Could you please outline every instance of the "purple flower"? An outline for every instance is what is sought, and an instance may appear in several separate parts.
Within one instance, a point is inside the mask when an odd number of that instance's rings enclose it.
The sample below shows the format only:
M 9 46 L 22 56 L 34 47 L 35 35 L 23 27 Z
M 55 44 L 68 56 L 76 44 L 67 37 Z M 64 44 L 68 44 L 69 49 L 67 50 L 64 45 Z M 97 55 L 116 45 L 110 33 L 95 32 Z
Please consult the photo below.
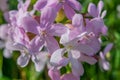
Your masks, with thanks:
M 69 39 L 69 35 L 70 31 L 68 30 L 66 33 L 61 36 L 60 43 L 64 45 L 64 48 L 59 49 L 54 52 L 51 57 L 50 61 L 53 66 L 57 67 L 62 66 L 66 66 L 69 62 L 71 63 L 72 71 L 73 75 L 77 77 L 81 76 L 82 74 L 83 76 L 84 71 L 83 67 L 81 63 L 78 59 L 81 57 L 82 53 L 87 54 L 85 55 L 90 55 L 90 53 L 94 53 L 94 50 L 89 46 L 85 44 L 83 44 L 80 42 L 81 38 L 82 38 L 87 34 L 86 32 L 79 35 L 75 38 L 72 40 Z M 84 61 L 89 60 L 88 58 L 87 60 L 87 56 Z M 65 53 L 67 53 L 67 58 L 65 55 L 64 57 Z
M 100 31 L 99 28 L 100 30 L 102 26 L 104 26 L 102 22 L 100 22 L 100 20 L 94 20 L 94 22 L 90 21 L 89 20 L 86 24 L 88 25 L 86 27 L 84 24 L 83 16 L 80 14 L 75 14 L 73 17 L 72 22 L 72 26 L 71 24 L 72 28 L 70 30 L 70 35 L 69 33 L 70 40 L 74 39 L 75 38 L 82 33 L 86 31 L 88 34 L 86 35 L 82 38 L 81 39 L 81 43 L 85 44 L 89 46 L 94 50 L 94 54 L 96 54 L 100 49 L 100 45 L 101 47 L 100 42 L 96 36 Z M 96 25 L 95 26 L 95 21 L 96 21 Z M 98 26 L 97 24 L 98 22 L 99 24 Z
M 12 45 L 12 41 L 7 32 L 8 32 L 8 31 L 10 27 L 8 24 L 3 24 L 5 25 L 1 25 L 0 28 L 0 48 L 4 48 L 3 55 L 5 58 L 11 58 L 12 57 L 12 53 L 14 49 Z M 9 48 L 10 47 L 12 48 Z
M 87 22 L 86 29 L 87 32 L 93 32 L 98 39 L 102 33 L 102 35 L 107 35 L 107 30 L 108 30 L 105 24 L 104 23 L 103 19 L 99 18 L 93 18 L 95 19 L 91 19 L 91 20 Z
M 95 4 L 91 3 L 89 4 L 88 9 L 88 13 L 93 17 L 95 17 L 104 18 L 106 14 L 106 10 L 105 9 L 102 13 L 102 10 L 104 6 L 104 5 L 103 1 L 100 0 L 97 7 L 96 6 Z
M 53 24 L 54 20 L 56 16 L 56 13 L 54 9 L 50 8 L 45 8 L 45 9 L 41 11 L 40 23 L 39 23 L 34 19 L 30 16 L 27 16 L 22 19 L 22 24 L 24 25 L 22 25 L 25 30 L 27 30 L 27 32 L 30 32 L 36 34 L 40 41 L 43 41 L 43 44 L 41 45 L 46 45 L 46 47 L 47 47 L 50 54 L 52 54 L 55 50 L 59 49 L 59 45 L 57 41 L 55 40 L 54 36 L 61 36 L 64 32 L 65 34 L 66 29 L 65 26 L 64 26 L 61 24 Z
M 20 67 L 25 67 L 28 63 L 31 57 L 33 59 L 31 60 L 35 63 L 36 71 L 41 71 L 43 68 L 45 64 L 46 58 L 45 57 L 46 53 L 44 52 L 40 52 L 42 48 L 41 49 L 43 42 L 44 41 L 40 41 L 39 38 L 40 37 L 35 36 L 37 37 L 35 37 L 31 40 L 30 41 L 24 29 L 20 28 L 15 27 L 17 28 L 14 29 L 15 31 L 13 36 L 14 44 L 13 44 L 15 48 L 16 46 L 16 50 L 20 51 L 21 55 L 19 57 L 17 61 L 18 65 L 22 66 Z M 41 60 L 41 56 L 45 58 Z
M 110 69 L 110 65 L 108 61 L 106 61 L 105 57 L 106 55 L 111 49 L 113 45 L 111 42 L 110 44 L 109 44 L 105 47 L 104 51 L 99 53 L 100 58 L 99 61 L 100 68 L 105 70 L 109 70 Z
M 9 14 L 10 24 L 14 27 L 20 27 L 21 25 L 21 20 L 24 16 L 29 15 L 31 14 L 27 11 L 27 10 L 31 0 L 26 0 L 24 4 L 23 1 L 24 0 L 18 0 L 19 2 L 18 6 L 18 10 L 13 10 L 9 12 Z
M 48 6 L 46 7 L 51 7 L 56 9 L 56 11 L 58 11 L 62 8 L 63 8 L 68 19 L 72 19 L 72 18 L 75 13 L 75 11 L 80 11 L 81 9 L 81 4 L 76 0 L 47 0 L 49 1 L 45 0 L 39 0 L 34 6 L 35 9 L 40 10 L 45 7 Z

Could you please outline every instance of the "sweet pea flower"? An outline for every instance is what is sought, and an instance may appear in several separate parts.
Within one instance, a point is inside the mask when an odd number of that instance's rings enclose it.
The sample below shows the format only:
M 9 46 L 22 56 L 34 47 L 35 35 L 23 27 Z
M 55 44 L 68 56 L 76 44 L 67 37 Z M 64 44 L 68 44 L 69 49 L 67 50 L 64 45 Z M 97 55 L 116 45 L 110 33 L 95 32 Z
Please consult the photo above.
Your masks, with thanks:
M 47 7 L 45 6 L 51 7 L 56 9 L 56 11 L 59 11 L 61 8 L 64 9 L 65 15 L 66 13 L 67 18 L 71 20 L 73 16 L 75 13 L 75 11 L 80 11 L 81 9 L 81 4 L 76 0 L 38 0 L 36 4 L 35 3 L 34 7 L 36 10 L 40 10 L 45 7 Z
M 91 3 L 89 4 L 88 8 L 88 12 L 92 17 L 96 17 L 103 18 L 105 17 L 107 11 L 105 9 L 102 13 L 102 10 L 104 6 L 104 5 L 103 1 L 100 0 L 97 7 L 96 6 L 95 4 Z
M 106 54 L 108 54 L 108 53 L 111 49 L 113 45 L 114 44 L 110 43 L 105 47 L 104 51 L 99 53 L 100 58 L 99 61 L 100 68 L 105 70 L 109 70 L 110 68 L 110 64 L 109 63 L 105 58 Z
M 50 54 L 52 54 L 55 50 L 59 49 L 59 45 L 55 38 L 53 37 L 56 36 L 60 36 L 64 33 L 66 32 L 66 27 L 64 25 L 60 24 L 55 24 L 53 23 L 56 16 L 56 11 L 53 9 L 49 7 L 48 7 L 43 10 L 41 12 L 40 22 L 38 22 L 33 18 L 31 16 L 27 16 L 23 18 L 21 23 L 24 25 L 22 25 L 25 30 L 27 30 L 27 32 L 30 32 L 36 34 L 36 36 L 40 38 L 39 40 L 43 42 L 42 45 L 45 45 L 47 48 Z

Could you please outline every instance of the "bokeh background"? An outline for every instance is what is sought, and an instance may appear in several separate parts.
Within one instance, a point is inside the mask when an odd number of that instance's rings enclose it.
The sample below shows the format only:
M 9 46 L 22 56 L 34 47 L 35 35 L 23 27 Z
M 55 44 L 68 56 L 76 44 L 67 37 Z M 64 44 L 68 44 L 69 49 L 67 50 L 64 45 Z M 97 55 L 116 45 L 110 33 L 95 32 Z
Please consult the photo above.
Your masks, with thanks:
M 108 10 L 107 11 L 107 14 L 105 18 L 104 19 L 106 26 L 107 24 L 108 30 L 108 36 L 102 38 L 104 42 L 103 46 L 107 44 L 108 43 L 112 42 L 114 45 L 112 49 L 107 57 L 107 58 L 110 63 L 111 67 L 109 71 L 101 71 L 98 65 L 98 64 L 90 66 L 92 65 L 90 65 L 84 64 L 85 73 L 84 74 L 81 78 L 81 80 L 120 80 L 120 0 L 103 0 L 104 4 L 104 9 Z M 9 59 L 4 58 L 2 53 L 3 49 L 0 49 L 0 80 L 50 80 L 47 73 L 47 69 L 44 70 L 40 73 L 35 71 L 33 63 L 29 63 L 29 65 L 27 67 L 23 68 L 19 67 L 16 63 L 17 57 L 19 56 L 18 52 L 14 52 L 13 57 Z M 79 1 L 83 6 L 82 12 L 86 12 L 89 2 L 95 2 L 93 3 L 97 4 L 99 0 L 79 0 Z M 7 0 L 8 10 L 16 10 L 17 8 L 17 4 L 18 4 L 17 0 Z M 0 25 L 3 24 L 7 23 L 4 18 L 3 15 L 3 11 L 0 10 Z M 31 5 L 35 3 L 36 1 L 37 0 L 32 0 Z M 0 0 L 0 4 L 2 2 L 3 0 Z M 64 69 L 63 70 L 64 72 Z

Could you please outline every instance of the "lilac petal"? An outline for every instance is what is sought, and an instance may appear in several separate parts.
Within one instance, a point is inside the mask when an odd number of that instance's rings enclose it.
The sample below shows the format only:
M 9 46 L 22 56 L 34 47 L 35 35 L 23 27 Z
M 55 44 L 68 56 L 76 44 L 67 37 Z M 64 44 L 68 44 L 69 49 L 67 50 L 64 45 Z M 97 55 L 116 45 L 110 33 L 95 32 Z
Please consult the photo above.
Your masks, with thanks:
M 73 75 L 75 75 L 77 77 L 81 76 L 82 74 L 83 76 L 84 70 L 82 64 L 80 62 L 79 63 L 77 59 L 71 58 L 72 71 Z
M 98 16 L 98 13 L 96 5 L 92 3 L 90 3 L 88 7 L 88 12 L 91 16 L 96 17 Z
M 79 60 L 85 62 L 86 62 L 92 65 L 96 63 L 97 61 L 94 57 L 88 56 L 81 53 Z
M 75 14 L 72 19 L 72 25 L 75 27 L 81 27 L 82 29 L 83 21 L 83 16 L 80 14 Z
M 10 22 L 9 16 L 10 18 L 9 13 L 10 12 L 4 12 L 4 17 L 7 22 Z
M 26 17 L 22 18 L 21 22 L 22 26 L 27 32 L 31 32 L 35 34 L 38 34 L 38 32 L 36 28 L 38 26 L 39 26 L 38 22 L 30 16 L 24 16 Z
M 86 42 L 86 46 L 87 45 L 92 48 L 94 52 L 92 53 L 95 54 L 100 50 L 101 46 L 100 42 L 99 42 L 98 38 L 94 37 L 89 38 Z
M 104 70 L 109 70 L 110 69 L 110 65 L 108 61 L 104 61 L 102 65 Z
M 113 46 L 113 43 L 109 43 L 105 48 L 103 52 L 105 56 L 112 48 Z
M 79 45 L 75 46 L 75 48 L 73 49 L 78 50 L 81 52 L 86 54 L 87 55 L 93 55 L 94 54 L 94 50 L 91 48 L 92 47 L 85 44 L 77 44 Z
M 18 43 L 14 43 L 13 45 L 13 51 L 15 49 L 15 50 L 19 50 L 19 51 L 23 50 L 27 50 L 27 47 L 25 45 Z M 9 46 L 9 43 L 7 46 L 8 49 L 12 49 L 12 48 L 10 48 L 12 45 Z M 15 47 L 15 48 L 14 48 L 14 47 Z
M 105 60 L 105 56 L 103 52 L 100 52 L 99 55 L 101 60 Z
M 53 36 L 47 36 L 46 38 L 45 36 L 46 45 L 49 52 L 51 54 L 58 49 L 59 49 L 59 44 L 58 43 Z
M 65 44 L 65 43 L 69 42 L 69 34 L 70 32 L 68 28 L 66 32 L 66 33 L 61 36 L 60 41 L 61 44 Z
M 100 15 L 104 5 L 103 1 L 100 0 L 98 4 L 98 13 L 100 17 Z
M 10 26 L 7 25 L 9 24 L 2 24 L 4 25 L 0 25 L 0 38 L 4 40 L 7 40 L 8 36 L 8 33 L 7 33 L 10 27 Z
M 26 12 L 30 4 L 31 0 L 26 0 L 24 4 L 24 9 Z
M 43 47 L 44 43 L 43 39 L 42 41 L 41 38 L 38 36 L 37 36 L 31 40 L 30 43 L 30 47 L 29 47 L 31 52 L 34 54 L 39 52 Z
M 28 34 L 26 34 L 24 29 L 20 27 L 16 27 L 14 33 L 14 37 L 13 35 L 15 43 L 18 43 L 23 45 L 27 45 L 29 41 L 29 39 L 27 35 Z M 11 34 L 11 36 L 12 36 L 12 35 Z
M 106 16 L 107 12 L 108 11 L 104 10 L 101 15 L 101 18 L 104 18 Z
M 32 61 L 34 62 L 36 71 L 41 72 L 44 68 L 47 61 L 47 54 L 49 53 L 45 52 L 40 52 L 40 53 L 34 56 L 32 56 Z
M 66 15 L 68 19 L 72 20 L 72 16 L 73 17 L 75 13 L 74 9 L 71 8 L 68 4 L 64 4 L 64 10 Z
M 47 6 L 50 7 L 54 8 L 56 11 L 59 11 L 63 4 L 58 1 L 60 0 L 48 0 Z
M 108 26 L 103 26 L 102 29 L 102 31 L 101 31 L 103 35 L 107 35 L 108 28 L 106 27 Z
M 80 11 L 82 8 L 81 4 L 76 0 L 66 0 L 67 4 L 69 5 L 74 9 L 78 11 Z
M 50 59 L 50 63 L 55 66 L 58 66 L 60 62 L 62 65 L 61 60 L 63 63 L 62 59 L 63 60 L 64 49 L 59 49 L 57 50 L 52 54 Z
M 53 32 L 51 32 L 53 36 L 60 36 L 65 33 L 67 29 L 64 25 L 60 24 L 54 24 L 52 27 Z
M 39 10 L 43 9 L 46 5 L 47 4 L 47 0 L 39 0 L 35 3 L 34 8 L 34 9 Z
M 80 45 L 79 44 L 80 39 L 86 35 L 86 32 L 84 32 L 79 35 L 77 35 L 74 39 L 67 41 L 69 42 L 64 43 L 64 46 L 70 46 L 68 45 L 75 47 L 72 49 L 76 50 L 74 49 L 78 46 L 76 45 Z M 68 39 L 70 35 L 71 36 L 70 34 L 68 37 Z M 63 36 L 63 38 L 64 38 L 64 37 Z
M 17 47 L 17 43 L 15 43 L 15 42 L 8 38 L 7 43 L 6 41 L 5 47 L 10 50 L 20 50 L 24 48 L 24 45 L 21 44 L 20 46 L 22 47 L 20 48 Z M 16 47 L 15 45 L 16 44 Z
M 28 63 L 30 58 L 30 55 L 28 55 L 24 53 L 23 53 L 18 57 L 17 62 L 17 64 L 21 66 L 21 67 L 25 67 Z
M 12 51 L 7 49 L 4 49 L 3 53 L 5 53 L 2 55 L 6 58 L 11 58 L 12 56 Z
M 73 58 L 78 59 L 80 56 L 80 52 L 76 50 L 71 50 L 71 51 Z
M 75 76 L 71 73 L 67 73 L 69 74 L 63 74 L 65 75 L 61 76 L 61 80 L 80 80 L 80 78 Z
M 86 28 L 88 32 L 93 32 L 98 38 L 101 33 L 104 34 L 106 34 L 104 33 L 108 31 L 106 31 L 102 30 L 106 28 L 104 28 L 105 26 L 103 20 L 104 19 L 99 18 L 95 18 L 93 19 L 87 24 L 87 28 Z M 103 31 L 103 32 L 102 33 L 102 31 Z
M 76 38 L 80 33 L 81 35 L 81 30 L 83 29 L 77 28 L 73 28 L 70 32 L 69 36 L 70 40 L 72 40 Z
M 48 73 L 48 74 L 51 79 L 52 80 L 60 80 L 60 74 L 59 70 L 55 69 L 57 68 L 53 69 L 53 68 L 49 70 Z
M 55 10 L 54 9 L 50 7 L 48 7 L 44 8 L 41 12 L 41 14 L 40 23 L 42 24 L 46 27 L 49 27 L 51 23 L 52 24 L 53 23 L 55 19 L 57 14 Z M 42 25 L 42 27 L 43 27 L 43 26 Z

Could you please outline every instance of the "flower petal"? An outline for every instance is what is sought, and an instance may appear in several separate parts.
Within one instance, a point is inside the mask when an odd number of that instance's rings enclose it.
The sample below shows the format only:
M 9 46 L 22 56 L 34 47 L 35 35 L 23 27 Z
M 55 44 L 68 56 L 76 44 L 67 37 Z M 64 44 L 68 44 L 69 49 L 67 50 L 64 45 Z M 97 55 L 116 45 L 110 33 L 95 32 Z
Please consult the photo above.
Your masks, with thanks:
M 63 74 L 65 75 L 61 76 L 61 80 L 80 80 L 80 78 L 75 76 L 71 73 L 67 73 L 69 74 Z
M 110 65 L 108 61 L 104 61 L 102 65 L 104 70 L 109 70 L 110 69 Z
M 25 55 L 27 54 L 23 53 L 18 57 L 17 62 L 17 64 L 21 66 L 21 67 L 25 67 L 28 63 L 30 58 L 30 55 Z
M 34 56 L 32 56 L 32 61 L 34 62 L 36 71 L 41 72 L 44 68 L 47 61 L 47 58 L 48 52 L 40 52 L 40 53 Z
M 108 11 L 104 10 L 101 15 L 101 18 L 104 18 L 106 16 L 107 12 Z
M 104 5 L 103 1 L 100 0 L 98 4 L 98 11 L 99 17 L 101 14 L 101 12 L 104 6 Z
M 36 10 L 40 10 L 44 8 L 46 6 L 47 2 L 47 0 L 38 0 L 34 5 L 34 9 Z
M 70 32 L 68 28 L 66 32 L 66 33 L 61 36 L 60 41 L 61 44 L 65 44 L 65 43 L 69 42 L 69 34 Z
M 88 12 L 91 16 L 96 17 L 98 16 L 98 13 L 96 5 L 92 3 L 90 3 L 88 7 Z
M 113 43 L 109 43 L 105 48 L 103 52 L 105 56 L 112 48 L 113 46 Z
M 38 34 L 38 32 L 36 28 L 38 26 L 39 26 L 38 22 L 29 15 L 28 15 L 24 17 L 23 17 L 21 21 L 22 26 L 27 32 L 31 32 L 35 34 Z
M 64 49 L 59 49 L 55 51 L 54 53 L 51 55 L 50 62 L 52 65 L 54 65 L 54 66 L 58 66 L 63 63 L 62 62 L 65 62 L 63 60 Z M 61 61 L 62 61 L 62 62 Z
M 55 67 L 55 69 L 51 68 L 48 72 L 48 74 L 51 79 L 52 80 L 60 80 L 60 74 L 59 69 L 58 71 Z
M 79 63 L 77 59 L 71 58 L 72 71 L 73 75 L 75 75 L 77 77 L 81 76 L 82 74 L 83 76 L 84 70 L 82 64 L 80 62 Z
M 44 44 L 44 40 L 40 40 L 42 39 L 38 36 L 37 36 L 31 40 L 30 43 L 30 47 L 29 47 L 31 52 L 34 54 L 37 53 L 42 49 Z
M 76 0 L 66 0 L 66 1 L 68 4 L 69 5 L 74 9 L 78 11 L 80 11 L 82 8 L 81 4 Z
M 46 38 L 45 36 L 46 46 L 47 48 L 50 54 L 51 54 L 58 49 L 59 49 L 59 44 L 58 43 L 53 36 L 47 36 Z
M 78 59 L 80 56 L 80 52 L 77 50 L 71 50 L 71 51 L 73 58 Z
M 52 24 L 53 23 L 55 19 L 57 14 L 55 10 L 54 9 L 50 7 L 47 7 L 45 8 L 41 11 L 41 15 L 40 22 L 43 26 L 44 24 L 44 27 L 49 27 L 51 23 Z M 41 27 L 42 27 L 42 26 L 41 25 Z
M 94 50 L 91 48 L 92 47 L 85 44 L 78 44 L 77 47 L 76 45 L 74 49 L 86 54 L 87 55 L 93 55 L 94 54 Z
M 52 27 L 53 32 L 50 32 L 54 35 L 52 36 L 60 36 L 65 33 L 67 29 L 64 25 L 60 24 L 54 24 Z
M 83 16 L 80 14 L 75 14 L 72 19 L 72 23 L 74 27 L 78 27 L 82 28 L 83 26 Z
M 85 62 L 86 62 L 92 65 L 96 63 L 97 61 L 94 57 L 88 56 L 81 53 L 79 60 Z
M 75 13 L 74 9 L 71 8 L 68 4 L 64 4 L 64 10 L 66 15 L 68 19 L 72 20 L 72 16 L 73 17 Z
M 3 56 L 6 58 L 11 58 L 12 56 L 12 50 L 6 49 L 4 49 L 3 54 L 4 52 Z

